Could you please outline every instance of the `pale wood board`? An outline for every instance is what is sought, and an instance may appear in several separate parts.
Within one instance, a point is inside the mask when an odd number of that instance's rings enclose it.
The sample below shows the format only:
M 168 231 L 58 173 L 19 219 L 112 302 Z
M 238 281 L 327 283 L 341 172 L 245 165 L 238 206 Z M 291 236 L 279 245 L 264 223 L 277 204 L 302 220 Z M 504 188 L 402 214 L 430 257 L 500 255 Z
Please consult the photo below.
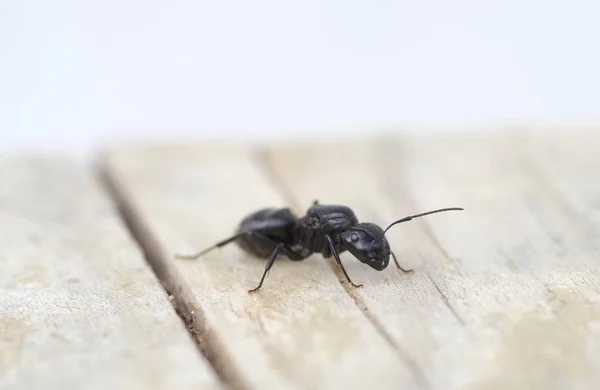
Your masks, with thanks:
M 572 216 L 577 218 L 582 226 L 597 233 L 600 226 L 600 133 L 590 133 L 575 136 L 565 133 L 544 137 L 528 136 L 522 141 L 528 145 L 529 155 L 541 177 L 547 184 L 549 188 L 555 190 Z
M 302 262 L 278 260 L 260 291 L 252 296 L 247 292 L 258 283 L 266 262 L 249 256 L 233 245 L 214 251 L 195 261 L 174 259 L 176 253 L 193 253 L 231 235 L 245 215 L 260 208 L 286 206 L 287 202 L 253 153 L 243 147 L 204 144 L 200 146 L 113 148 L 103 157 L 103 165 L 119 199 L 145 245 L 152 248 L 152 258 L 181 309 L 186 312 L 192 326 L 218 368 L 233 386 L 259 389 L 363 389 L 374 385 L 377 389 L 422 388 L 418 372 L 413 371 L 410 363 L 381 335 L 346 292 L 327 263 L 315 256 Z
M 198 351 L 184 325 L 173 309 L 164 290 L 144 259 L 106 194 L 87 168 L 59 157 L 3 157 L 0 163 L 0 317 L 0 389 L 220 389 L 220 381 Z
M 341 142 L 270 148 L 267 158 L 293 203 L 300 206 L 317 197 L 323 203 L 344 203 L 354 208 L 360 219 L 385 225 L 395 219 L 435 208 L 454 206 L 465 207 L 465 211 L 440 214 L 395 227 L 387 235 L 403 266 L 415 269 L 413 274 L 401 274 L 392 265 L 381 274 L 363 266 L 346 253 L 342 258 L 355 282 L 365 284 L 363 289 L 347 289 L 391 338 L 393 343 L 413 359 L 429 386 L 436 389 L 594 389 L 600 387 L 600 341 L 599 270 L 597 231 L 597 208 L 600 191 L 598 172 L 600 143 L 597 139 L 511 137 L 502 138 L 388 139 L 375 142 Z M 544 170 L 553 174 L 542 178 L 539 173 Z M 571 214 L 569 207 L 580 212 Z
M 431 388 L 452 388 L 467 381 L 478 356 L 463 348 L 469 345 L 466 332 L 446 304 L 423 268 L 443 267 L 451 270 L 452 265 L 415 226 L 413 221 L 408 223 L 412 225 L 400 225 L 394 228 L 387 235 L 402 266 L 414 269 L 414 273 L 406 274 L 398 270 L 392 262 L 386 270 L 378 272 L 362 264 L 347 253 L 342 254 L 342 260 L 349 274 L 355 283 L 362 283 L 364 287 L 357 289 L 346 284 L 348 291 L 384 329 L 398 349 L 414 361 L 417 369 Z M 389 184 L 382 181 L 387 171 L 379 144 L 365 143 L 341 143 L 314 145 L 309 148 L 302 146 L 273 148 L 268 155 L 267 160 L 294 198 L 288 201 L 296 205 L 307 204 L 307 199 L 318 198 L 322 204 L 346 204 L 353 208 L 361 221 L 377 223 L 384 227 L 395 219 L 420 211 L 400 199 L 393 199 L 389 194 Z M 433 217 L 439 222 L 451 223 L 465 218 L 464 214 L 454 212 Z M 437 204 L 435 208 L 462 205 L 458 204 Z M 338 278 L 344 281 L 344 275 L 338 272 Z
M 464 200 L 469 203 L 469 222 L 452 225 L 427 223 L 440 243 L 460 267 L 463 278 L 447 278 L 442 287 L 452 302 L 460 303 L 461 312 L 469 315 L 478 332 L 485 335 L 491 353 L 490 364 L 475 384 L 480 388 L 529 388 L 592 389 L 600 387 L 600 343 L 598 323 L 600 319 L 598 241 L 588 233 L 585 220 L 569 212 L 564 199 L 557 195 L 550 183 L 579 173 L 580 143 L 576 135 L 566 139 L 538 135 L 537 139 L 522 137 L 410 141 L 404 150 L 411 167 L 406 182 L 421 204 Z M 546 159 L 561 159 L 563 170 L 547 180 L 541 177 L 535 157 L 543 144 L 552 144 L 556 150 L 572 150 L 561 158 L 559 154 L 546 155 Z M 574 192 L 591 187 L 583 181 L 572 188 Z

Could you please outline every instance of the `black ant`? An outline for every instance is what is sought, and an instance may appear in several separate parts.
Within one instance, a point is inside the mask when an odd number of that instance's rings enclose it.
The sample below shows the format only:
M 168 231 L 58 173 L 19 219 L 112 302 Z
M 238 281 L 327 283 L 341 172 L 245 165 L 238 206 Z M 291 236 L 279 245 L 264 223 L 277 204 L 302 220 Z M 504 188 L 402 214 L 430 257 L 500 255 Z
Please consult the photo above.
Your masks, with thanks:
M 351 208 L 341 205 L 322 205 L 315 201 L 304 216 L 297 218 L 289 208 L 268 208 L 259 210 L 248 215 L 241 221 L 236 234 L 194 255 L 175 255 L 182 259 L 195 259 L 212 250 L 236 241 L 239 247 L 256 256 L 268 259 L 263 275 L 257 287 L 248 292 L 253 293 L 260 289 L 279 252 L 283 253 L 292 261 L 302 261 L 314 253 L 321 253 L 324 258 L 330 258 L 332 254 L 348 281 L 355 287 L 363 287 L 352 282 L 340 260 L 339 254 L 347 250 L 360 261 L 376 270 L 381 271 L 388 267 L 390 254 L 399 270 L 407 273 L 413 270 L 401 268 L 384 234 L 396 224 L 434 213 L 453 210 L 465 210 L 461 208 L 448 208 L 435 210 L 403 218 L 391 223 L 385 230 L 373 223 L 360 223 Z

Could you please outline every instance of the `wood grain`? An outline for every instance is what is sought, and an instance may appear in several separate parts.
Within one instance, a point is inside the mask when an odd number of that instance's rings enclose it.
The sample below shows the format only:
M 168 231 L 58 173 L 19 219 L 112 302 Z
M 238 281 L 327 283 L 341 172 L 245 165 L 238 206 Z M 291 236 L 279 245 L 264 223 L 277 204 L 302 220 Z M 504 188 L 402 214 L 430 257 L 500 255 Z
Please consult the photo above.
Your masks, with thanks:
M 463 200 L 468 203 L 469 224 L 460 223 L 450 226 L 427 221 L 437 239 L 459 266 L 463 277 L 459 280 L 444 278 L 440 284 L 451 302 L 461 303 L 461 311 L 472 318 L 473 326 L 490 347 L 489 367 L 481 371 L 475 385 L 485 388 L 597 388 L 600 381 L 599 360 L 592 358 L 600 352 L 598 328 L 594 326 L 600 319 L 597 251 L 583 228 L 583 220 L 566 212 L 564 203 L 540 177 L 530 157 L 533 153 L 531 145 L 516 137 L 505 137 L 494 139 L 413 140 L 404 149 L 411 168 L 406 180 L 416 199 L 423 203 Z M 575 174 L 577 163 L 565 161 L 565 174 Z M 556 147 L 568 148 L 578 141 L 574 138 Z M 444 160 L 437 162 L 439 155 Z
M 145 262 L 141 253 L 129 235 L 106 195 L 87 169 L 62 158 L 25 156 L 17 158 L 3 157 L 0 167 L 0 334 L 0 389 L 220 389 L 219 380 L 198 352 L 191 338 L 173 309 L 164 290 Z
M 553 191 L 573 217 L 577 218 L 581 227 L 585 224 L 587 228 L 597 232 L 600 225 L 600 176 L 600 159 L 599 155 L 600 141 L 600 132 L 587 132 L 572 134 L 551 134 L 544 136 L 538 136 L 531 134 L 523 138 L 522 143 L 527 145 L 529 159 L 541 180 L 545 182 L 549 190 Z M 588 240 L 589 243 L 596 240 Z
M 235 246 L 227 246 L 195 261 L 174 259 L 175 254 L 196 252 L 232 234 L 243 216 L 260 208 L 287 206 L 287 202 L 253 153 L 243 147 L 216 145 L 131 148 L 113 148 L 104 157 L 104 166 L 119 198 L 146 246 L 152 247 L 153 261 L 181 307 L 187 310 L 192 327 L 206 346 L 207 351 L 231 384 L 237 387 L 261 389 L 363 389 L 375 385 L 378 389 L 421 388 L 418 375 L 361 311 L 340 284 L 326 262 L 316 256 L 300 263 L 278 259 L 259 293 L 250 296 L 247 291 L 257 285 L 266 262 L 245 254 Z
M 366 287 L 347 290 L 401 350 L 413 360 L 429 385 L 435 389 L 519 389 L 540 388 L 563 389 L 594 389 L 600 385 L 600 340 L 598 326 L 600 320 L 597 246 L 580 215 L 570 214 L 562 197 L 547 184 L 550 179 L 570 197 L 568 202 L 575 210 L 589 211 L 600 193 L 593 179 L 598 157 L 593 156 L 594 147 L 578 141 L 545 144 L 547 168 L 561 177 L 546 179 L 540 177 L 531 147 L 536 144 L 515 136 L 503 138 L 393 139 L 379 141 L 272 147 L 266 158 L 296 205 L 318 197 L 322 203 L 345 203 L 356 209 L 360 219 L 386 224 L 397 218 L 440 207 L 461 206 L 466 211 L 439 214 L 393 228 L 387 235 L 403 266 L 415 269 L 414 274 L 399 273 L 392 265 L 381 274 L 366 268 L 347 254 L 342 257 L 352 278 Z M 580 153 L 567 153 L 574 145 L 580 145 Z M 580 186 L 572 176 L 589 182 Z M 564 158 L 556 162 L 557 151 L 562 151 Z M 569 232 L 564 240 L 559 239 L 565 231 Z

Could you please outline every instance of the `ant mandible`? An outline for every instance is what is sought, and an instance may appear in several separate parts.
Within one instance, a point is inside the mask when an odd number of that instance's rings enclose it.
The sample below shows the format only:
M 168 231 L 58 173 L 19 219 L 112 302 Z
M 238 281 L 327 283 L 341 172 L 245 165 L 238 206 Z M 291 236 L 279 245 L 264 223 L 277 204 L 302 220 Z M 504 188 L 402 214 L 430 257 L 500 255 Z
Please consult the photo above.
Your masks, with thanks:
M 321 253 L 324 258 L 334 257 L 349 283 L 358 288 L 364 286 L 355 284 L 348 275 L 338 255 L 347 250 L 360 261 L 378 271 L 382 271 L 389 265 L 390 254 L 399 270 L 407 273 L 413 270 L 401 268 L 384 234 L 394 225 L 427 215 L 444 211 L 465 210 L 461 208 L 444 208 L 406 217 L 393 222 L 385 229 L 373 223 L 360 223 L 352 209 L 342 205 L 321 205 L 315 200 L 304 216 L 297 218 L 289 208 L 266 208 L 253 212 L 243 219 L 234 235 L 194 255 L 175 255 L 181 259 L 195 259 L 214 249 L 218 248 L 235 241 L 241 249 L 258 257 L 268 260 L 258 286 L 247 292 L 252 293 L 260 289 L 277 256 L 281 252 L 292 261 L 302 261 L 314 253 Z

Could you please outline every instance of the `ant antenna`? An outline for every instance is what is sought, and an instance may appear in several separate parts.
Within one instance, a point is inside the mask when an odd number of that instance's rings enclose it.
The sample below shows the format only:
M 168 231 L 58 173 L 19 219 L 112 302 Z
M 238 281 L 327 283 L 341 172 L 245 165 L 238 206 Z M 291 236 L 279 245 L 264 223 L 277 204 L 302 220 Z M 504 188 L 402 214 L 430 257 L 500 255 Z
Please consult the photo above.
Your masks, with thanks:
M 384 231 L 384 236 L 387 231 L 387 230 L 396 224 L 409 221 L 415 218 L 421 217 L 427 215 L 436 213 L 441 212 L 455 210 L 465 210 L 462 208 L 445 208 L 443 209 L 439 209 L 411 216 L 406 217 L 396 221 L 390 224 Z

